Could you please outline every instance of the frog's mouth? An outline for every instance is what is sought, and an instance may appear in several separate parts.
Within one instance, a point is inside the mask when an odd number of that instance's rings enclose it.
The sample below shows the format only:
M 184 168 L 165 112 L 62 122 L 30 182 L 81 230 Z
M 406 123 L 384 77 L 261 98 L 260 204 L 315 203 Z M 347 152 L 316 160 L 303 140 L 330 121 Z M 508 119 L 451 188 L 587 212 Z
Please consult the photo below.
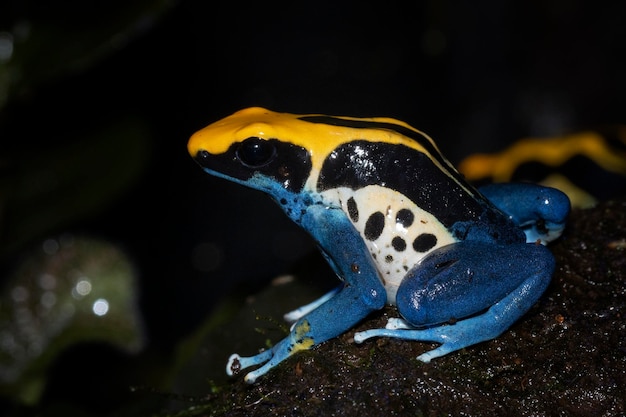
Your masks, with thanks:
M 203 149 L 198 149 L 196 154 L 192 156 L 204 171 L 211 175 L 240 183 L 246 186 L 250 178 L 254 176 L 254 170 L 248 169 L 240 164 L 235 156 L 235 152 L 230 149 L 226 153 L 214 155 Z

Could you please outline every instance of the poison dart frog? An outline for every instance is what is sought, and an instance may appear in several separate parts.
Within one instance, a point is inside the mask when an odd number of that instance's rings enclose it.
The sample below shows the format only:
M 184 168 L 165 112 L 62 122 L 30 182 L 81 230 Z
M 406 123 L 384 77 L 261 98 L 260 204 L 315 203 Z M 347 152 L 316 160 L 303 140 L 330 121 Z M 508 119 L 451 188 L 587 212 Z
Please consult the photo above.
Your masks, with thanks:
M 289 218 L 309 233 L 341 281 L 339 287 L 313 302 L 284 316 L 292 325 L 290 334 L 271 348 L 251 357 L 232 355 L 227 362 L 227 374 L 232 375 L 250 367 L 261 366 L 245 375 L 245 382 L 252 383 L 288 357 L 346 332 L 371 313 L 384 307 L 386 303 L 396 306 L 401 318 L 391 318 L 385 328 L 368 330 L 354 334 L 355 342 L 360 343 L 372 337 L 387 337 L 441 343 L 438 347 L 416 358 L 424 362 L 498 336 L 506 330 L 536 302 L 548 285 L 555 266 L 554 258 L 543 244 L 558 237 L 563 230 L 570 207 L 569 199 L 558 190 L 531 184 L 496 184 L 477 190 L 470 186 L 439 151 L 432 139 L 405 123 L 391 118 L 361 118 L 277 113 L 261 108 L 247 108 L 197 131 L 189 140 L 188 151 L 207 173 L 266 193 L 276 201 Z

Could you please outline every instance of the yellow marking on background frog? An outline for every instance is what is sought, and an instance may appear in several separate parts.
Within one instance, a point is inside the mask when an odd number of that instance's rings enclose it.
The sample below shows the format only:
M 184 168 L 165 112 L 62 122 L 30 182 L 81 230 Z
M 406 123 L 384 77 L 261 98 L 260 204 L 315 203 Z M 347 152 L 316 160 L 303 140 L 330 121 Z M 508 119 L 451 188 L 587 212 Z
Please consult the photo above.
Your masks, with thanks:
M 575 207 L 588 207 L 600 200 L 621 194 L 626 188 L 626 126 L 615 126 L 601 131 L 586 131 L 562 136 L 541 138 L 525 138 L 519 140 L 501 152 L 490 154 L 477 153 L 469 156 L 461 161 L 458 168 L 470 182 L 479 183 L 487 181 L 492 182 L 529 181 L 556 188 L 566 193 Z M 576 164 L 576 160 L 586 160 L 586 165 Z

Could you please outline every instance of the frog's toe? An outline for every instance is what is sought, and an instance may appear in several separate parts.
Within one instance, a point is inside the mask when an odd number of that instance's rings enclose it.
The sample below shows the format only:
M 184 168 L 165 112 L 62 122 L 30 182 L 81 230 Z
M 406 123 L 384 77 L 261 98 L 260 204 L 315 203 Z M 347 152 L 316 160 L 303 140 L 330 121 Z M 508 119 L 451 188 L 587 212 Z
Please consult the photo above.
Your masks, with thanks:
M 256 355 L 248 357 L 243 357 L 235 353 L 230 356 L 227 363 L 226 370 L 227 375 L 232 376 L 238 374 L 242 370 L 253 366 L 262 364 L 268 361 L 272 356 L 272 350 L 266 350 Z
M 425 363 L 429 363 L 433 359 L 444 356 L 453 351 L 457 349 L 453 348 L 450 348 L 449 345 L 444 344 L 432 350 L 426 352 L 418 356 L 416 359 Z
M 241 362 L 241 357 L 237 354 L 232 354 L 229 358 L 226 367 L 226 372 L 228 376 L 232 376 L 238 373 L 242 369 Z
M 265 374 L 271 370 L 275 365 L 271 364 L 269 362 L 255 370 L 250 372 L 245 375 L 244 380 L 246 383 L 251 384 L 255 383 L 257 379 Z
M 395 335 L 399 334 L 393 329 L 380 328 L 376 329 L 371 329 L 360 332 L 355 332 L 353 340 L 354 338 L 355 343 L 359 344 L 368 339 L 375 337 L 398 337 Z
M 355 343 L 360 344 L 367 339 L 373 336 L 369 336 L 368 338 L 367 331 L 362 331 L 364 332 L 356 332 L 354 335 L 353 339 Z
M 385 327 L 387 329 L 412 329 L 413 327 L 408 322 L 403 319 L 399 318 L 389 318 L 387 323 Z
M 226 373 L 230 376 L 236 375 L 244 369 L 257 365 L 262 364 L 264 365 L 255 370 L 246 374 L 244 378 L 245 382 L 252 384 L 261 376 L 268 372 L 274 365 L 268 362 L 272 356 L 272 350 L 268 350 L 251 357 L 242 357 L 237 354 L 233 354 L 229 357 L 226 368 Z

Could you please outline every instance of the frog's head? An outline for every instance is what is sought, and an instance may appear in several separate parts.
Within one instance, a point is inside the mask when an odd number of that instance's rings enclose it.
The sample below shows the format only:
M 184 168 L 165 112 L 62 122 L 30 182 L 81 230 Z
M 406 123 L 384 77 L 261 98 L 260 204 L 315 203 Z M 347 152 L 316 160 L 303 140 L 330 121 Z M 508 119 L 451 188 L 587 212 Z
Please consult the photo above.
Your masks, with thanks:
M 214 123 L 195 133 L 188 143 L 188 151 L 207 172 L 277 196 L 286 190 L 290 192 L 317 191 L 330 187 L 362 185 L 363 179 L 367 183 L 385 182 L 390 184 L 393 178 L 378 181 L 379 175 L 387 175 L 388 165 L 398 164 L 387 153 L 404 147 L 412 149 L 413 155 L 423 156 L 432 162 L 434 173 L 446 172 L 446 176 L 455 177 L 459 176 L 441 154 L 430 138 L 401 121 L 382 117 L 370 118 L 340 117 L 315 114 L 303 115 L 273 112 L 266 109 L 256 107 L 242 110 Z
M 295 192 L 301 191 L 310 175 L 311 169 L 311 155 L 308 149 L 289 140 L 296 133 L 284 115 L 259 108 L 249 108 L 241 111 L 208 126 L 194 134 L 188 142 L 188 152 L 206 172 L 257 189 L 267 192 L 277 188 Z

